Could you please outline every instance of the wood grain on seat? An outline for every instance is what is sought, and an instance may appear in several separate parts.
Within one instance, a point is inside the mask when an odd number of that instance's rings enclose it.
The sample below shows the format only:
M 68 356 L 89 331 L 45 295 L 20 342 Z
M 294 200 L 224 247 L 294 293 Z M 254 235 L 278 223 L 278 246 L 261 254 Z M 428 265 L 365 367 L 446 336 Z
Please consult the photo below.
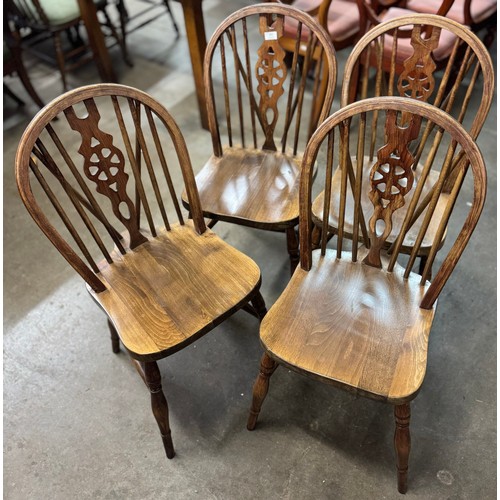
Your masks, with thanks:
M 270 225 L 274 229 L 285 229 L 298 223 L 299 209 L 298 194 L 301 157 L 295 157 L 280 153 L 262 150 L 252 150 L 241 148 L 226 148 L 222 157 L 212 156 L 196 177 L 203 212 L 206 217 L 216 217 L 220 219 L 245 225 L 245 221 L 251 221 L 253 226 L 264 228 Z M 184 193 L 183 200 L 186 205 Z
M 323 258 L 318 250 L 313 252 L 313 267 L 308 272 L 298 267 L 286 289 L 264 319 L 261 326 L 261 340 L 268 353 L 280 363 L 300 372 L 305 372 L 324 381 L 370 397 L 397 404 L 413 399 L 420 388 L 426 370 L 428 337 L 436 307 L 429 310 L 420 309 L 420 302 L 427 288 L 420 286 L 420 276 L 412 274 L 407 281 L 403 277 L 403 268 L 398 268 L 392 273 L 346 259 L 338 260 L 333 250 L 328 250 Z
M 136 359 L 147 361 L 159 359 L 181 349 L 206 333 L 240 307 L 260 284 L 260 270 L 252 260 L 223 241 L 214 233 L 207 229 L 201 236 L 197 234 L 189 221 L 184 225 L 173 226 L 170 231 L 159 232 L 158 236 L 124 255 L 117 254 L 112 266 L 105 262 L 100 265 L 100 275 L 104 280 L 107 290 L 100 293 L 90 291 L 93 297 L 104 309 L 112 321 L 124 346 Z

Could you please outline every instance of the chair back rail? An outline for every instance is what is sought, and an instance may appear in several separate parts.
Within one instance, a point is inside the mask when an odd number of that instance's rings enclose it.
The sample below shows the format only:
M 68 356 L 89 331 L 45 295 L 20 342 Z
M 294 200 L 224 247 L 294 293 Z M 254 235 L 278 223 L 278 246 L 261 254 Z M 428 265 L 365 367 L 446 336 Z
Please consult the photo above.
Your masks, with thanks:
M 21 197 L 32 217 L 46 235 L 67 260 L 96 292 L 103 291 L 105 286 L 99 275 L 101 257 L 110 265 L 129 251 L 157 236 L 159 229 L 171 230 L 174 216 L 178 224 L 185 225 L 173 179 L 176 168 L 180 169 L 189 201 L 195 230 L 200 234 L 206 231 L 187 148 L 179 129 L 167 111 L 155 100 L 143 92 L 122 85 L 110 84 L 99 84 L 80 88 L 62 95 L 40 111 L 27 128 L 20 142 L 16 158 L 16 177 Z M 56 220 L 48 215 L 50 205 L 60 219 L 67 238 L 56 228 Z M 62 140 L 62 127 L 74 131 L 71 141 L 66 132 Z M 42 192 L 49 201 L 39 199 Z
M 432 192 L 431 200 L 422 215 L 417 238 L 404 270 L 404 278 L 409 277 L 423 240 L 431 224 L 438 225 L 421 280 L 422 286 L 427 284 L 436 255 L 442 244 L 445 231 L 466 177 L 472 177 L 472 199 L 462 227 L 422 300 L 421 307 L 428 309 L 432 306 L 457 263 L 472 233 L 483 207 L 486 190 L 486 171 L 480 151 L 472 138 L 459 123 L 443 111 L 429 104 L 410 98 L 385 96 L 376 98 L 369 98 L 342 108 L 326 120 L 313 135 L 304 154 L 300 190 L 300 251 L 302 268 L 309 271 L 312 261 L 312 199 L 313 167 L 320 151 L 325 165 L 324 183 L 320 187 L 325 191 L 323 213 L 323 227 L 320 251 L 324 256 L 328 237 L 327 225 L 332 201 L 337 204 L 338 226 L 336 242 L 337 258 L 346 258 L 346 242 L 344 220 L 348 204 L 354 212 L 354 217 L 351 259 L 357 262 L 360 245 L 365 245 L 363 264 L 394 272 L 401 250 L 424 190 Z M 454 182 L 445 200 L 446 205 L 438 221 L 436 208 L 449 180 L 450 168 L 455 168 Z M 386 255 L 382 250 L 385 242 L 392 231 L 394 217 L 404 218 Z M 415 153 L 425 138 L 424 152 L 429 159 L 421 170 L 415 173 L 414 164 L 418 159 Z M 341 165 L 341 186 L 332 187 L 332 167 L 335 163 Z M 362 189 L 369 189 L 368 197 L 372 205 L 371 211 L 361 205 Z M 375 136 L 375 154 L 373 158 L 365 155 L 365 150 L 372 145 Z M 371 214 L 367 221 L 360 219 L 363 212 Z M 369 182 L 362 183 L 365 175 L 369 175 Z M 373 120 L 373 114 L 378 114 L 381 119 Z M 360 229 L 365 237 L 358 239 Z M 331 196 L 333 188 L 339 190 Z
M 209 125 L 212 136 L 214 155 L 222 156 L 221 128 L 225 130 L 229 147 L 239 144 L 245 147 L 285 152 L 291 150 L 294 155 L 304 146 L 317 124 L 324 120 L 329 114 L 336 82 L 336 64 L 334 50 L 328 35 L 310 16 L 299 10 L 286 5 L 270 3 L 246 7 L 229 16 L 215 31 L 207 46 L 204 64 L 204 73 Z M 283 34 L 283 24 L 286 16 L 290 16 L 298 21 L 297 34 L 294 51 L 289 57 L 279 42 Z M 307 27 L 312 34 L 304 46 L 301 36 L 302 27 Z M 259 40 L 256 47 L 251 31 L 259 32 Z M 310 116 L 305 115 L 305 101 L 311 104 Z M 222 103 L 223 111 L 219 118 L 216 102 Z M 222 86 L 220 101 L 216 97 L 215 90 Z M 217 83 L 216 74 L 220 74 L 221 82 Z M 309 120 L 309 128 L 301 126 Z M 308 76 L 313 76 L 313 82 L 308 81 Z M 311 96 L 306 95 L 310 89 Z

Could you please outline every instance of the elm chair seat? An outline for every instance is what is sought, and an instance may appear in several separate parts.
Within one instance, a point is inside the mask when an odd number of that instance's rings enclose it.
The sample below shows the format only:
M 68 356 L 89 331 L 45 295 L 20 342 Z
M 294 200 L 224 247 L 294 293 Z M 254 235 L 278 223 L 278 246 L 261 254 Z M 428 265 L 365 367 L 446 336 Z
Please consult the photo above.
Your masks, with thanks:
M 431 327 L 439 320 L 435 314 L 438 298 L 456 266 L 476 225 L 484 205 L 486 192 L 486 170 L 480 151 L 472 138 L 455 119 L 435 106 L 405 97 L 386 96 L 363 99 L 340 108 L 319 126 L 305 150 L 301 174 L 300 205 L 300 263 L 286 287 L 261 323 L 260 336 L 264 351 L 254 387 L 247 428 L 253 431 L 268 392 L 272 375 L 279 365 L 305 376 L 344 389 L 349 392 L 393 405 L 396 425 L 394 437 L 399 493 L 407 492 L 410 445 L 410 403 L 417 395 L 425 378 Z M 402 224 L 390 254 L 385 251 L 385 244 L 393 226 L 395 214 L 406 206 L 411 215 L 424 183 L 432 180 L 420 175 L 413 190 L 414 168 L 417 159 L 413 152 L 421 148 L 447 158 L 444 164 L 436 163 L 436 168 L 444 175 L 456 158 L 460 167 L 447 201 L 446 210 L 437 212 L 436 203 L 443 188 L 439 175 L 432 178 L 435 195 L 422 227 L 424 232 L 434 217 L 438 227 L 422 277 L 412 271 L 419 243 L 414 246 L 410 258 L 400 258 L 407 226 Z M 322 233 L 320 249 L 313 249 L 313 223 L 311 206 L 316 183 L 325 192 L 336 191 L 341 201 L 340 220 L 334 244 L 328 241 L 326 230 Z M 431 277 L 430 271 L 448 224 L 456 230 L 456 237 L 447 250 L 435 276 Z M 350 185 L 355 195 L 354 236 L 347 241 L 343 216 Z M 362 191 L 368 191 L 372 209 L 366 214 L 368 245 L 358 241 Z M 372 146 L 377 153 L 369 169 L 361 168 L 365 150 Z M 343 181 L 337 186 L 332 182 L 332 168 L 339 161 Z M 326 168 L 313 179 L 314 165 L 318 158 L 326 159 Z M 347 179 L 349 164 L 355 164 L 352 180 Z M 460 290 L 463 303 L 467 305 L 467 290 Z M 328 213 L 329 198 L 324 196 L 324 212 Z M 460 191 L 465 182 L 474 189 Z M 354 153 L 356 161 L 349 160 Z

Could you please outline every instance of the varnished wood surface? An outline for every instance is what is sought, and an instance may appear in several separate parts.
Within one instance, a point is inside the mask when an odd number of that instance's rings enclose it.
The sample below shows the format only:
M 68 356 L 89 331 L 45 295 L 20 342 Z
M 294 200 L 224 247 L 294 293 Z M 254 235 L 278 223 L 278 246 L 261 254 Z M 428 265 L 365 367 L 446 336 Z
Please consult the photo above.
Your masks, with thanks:
M 428 337 L 435 310 L 424 310 L 418 307 L 427 287 L 420 286 L 420 276 L 412 274 L 408 280 L 403 279 L 401 267 L 391 273 L 357 262 L 336 259 L 334 251 L 328 250 L 323 258 L 318 251 L 313 252 L 313 266 L 309 273 L 298 267 L 288 286 L 262 322 L 260 335 L 264 346 L 274 359 L 294 370 L 305 373 L 321 380 L 367 396 L 397 404 L 413 399 L 421 386 L 426 369 Z
M 426 309 L 431 309 L 441 291 L 457 264 L 473 232 L 484 206 L 486 191 L 486 169 L 480 152 L 476 144 L 460 124 L 443 111 L 431 105 L 408 98 L 387 96 L 367 99 L 343 107 L 322 123 L 310 140 L 305 152 L 302 167 L 300 193 L 300 247 L 301 267 L 305 270 L 310 270 L 312 263 L 312 187 L 314 166 L 319 149 L 325 139 L 330 136 L 333 130 L 354 116 L 390 110 L 421 116 L 442 130 L 448 137 L 447 141 L 452 145 L 456 143 L 462 148 L 465 155 L 460 162 L 447 210 L 447 216 L 440 221 L 439 234 L 443 235 L 465 176 L 470 175 L 473 185 L 473 193 L 470 208 L 456 239 L 432 281 L 431 285 L 422 300 L 421 306 Z M 442 236 L 434 241 L 429 253 L 429 258 L 422 276 L 423 283 L 431 268 L 433 260 L 442 243 Z M 405 275 L 409 276 L 420 245 L 416 245 L 406 266 Z M 347 169 L 343 169 L 342 195 L 344 199 L 347 191 Z M 392 251 L 388 271 L 395 265 L 399 252 L 397 248 Z M 445 183 L 441 183 L 440 189 L 435 191 L 432 204 L 436 205 Z M 337 239 L 337 252 L 341 252 L 343 235 L 339 232 Z M 349 128 L 342 126 L 343 140 L 349 140 Z M 422 227 L 422 235 L 430 223 L 430 215 Z M 448 148 L 448 159 L 453 158 L 453 151 Z M 399 243 L 405 233 L 402 229 L 398 238 Z M 354 188 L 356 193 L 361 181 Z M 347 156 L 343 159 L 347 164 Z M 361 178 L 359 172 L 355 176 Z M 447 172 L 443 172 L 443 180 Z M 408 202 L 413 203 L 414 197 Z M 346 153 L 348 148 L 343 148 Z
M 449 196 L 447 193 L 441 193 L 435 212 L 435 216 L 431 220 L 423 240 L 419 254 L 426 255 L 429 251 L 439 227 L 439 223 L 446 208 Z M 335 233 L 339 226 L 339 216 L 341 176 L 341 169 L 337 168 L 333 176 L 331 192 L 331 200 L 328 227 L 330 232 Z M 406 204 L 392 214 L 392 230 L 385 243 L 385 249 L 393 244 L 400 231 L 409 206 Z M 353 235 L 354 201 L 352 191 L 348 188 L 346 196 L 346 201 L 344 229 L 344 236 L 351 239 Z M 367 221 L 373 209 L 373 205 L 368 196 L 370 189 L 370 177 L 366 173 L 363 178 L 361 190 L 361 206 Z M 401 251 L 407 254 L 415 244 L 425 213 L 424 211 L 410 229 L 405 237 Z M 314 201 L 312 207 L 312 214 L 313 222 L 320 228 L 322 224 L 324 200 L 324 191 L 322 191 Z M 431 170 L 422 190 L 422 197 L 426 196 L 436 183 L 439 173 Z M 419 165 L 415 172 L 415 186 L 420 176 L 423 166 Z M 369 158 L 365 157 L 364 166 L 370 166 L 375 160 L 370 163 Z M 353 169 L 356 169 L 356 158 L 352 157 Z
M 204 215 L 211 218 L 269 230 L 281 231 L 298 224 L 298 183 L 300 168 L 301 151 L 315 126 L 328 115 L 333 99 L 336 77 L 336 63 L 333 46 L 326 33 L 307 15 L 297 9 L 282 4 L 260 4 L 246 7 L 235 12 L 225 19 L 215 31 L 208 44 L 204 64 L 204 72 L 207 108 L 214 153 L 196 178 Z M 285 16 L 293 17 L 315 34 L 302 64 L 298 64 L 299 44 L 295 47 L 293 68 L 287 68 L 284 59 L 285 53 L 279 44 Z M 304 105 L 306 88 L 312 85 L 307 80 L 314 74 L 313 92 L 320 92 L 321 83 L 328 83 L 321 106 Z M 221 85 L 220 74 L 212 75 L 213 67 L 220 62 L 224 95 L 218 100 L 215 96 L 215 85 Z M 316 50 L 322 51 L 321 62 L 312 72 L 312 57 Z M 229 147 L 223 147 L 220 130 L 224 126 Z M 257 51 L 249 43 L 256 35 L 260 36 Z M 231 86 L 236 90 L 236 96 L 232 95 Z M 301 131 L 308 125 L 307 134 Z M 278 107 L 278 100 L 285 105 Z
M 300 158 L 295 157 L 272 151 L 252 150 L 241 148 L 226 148 L 221 157 L 212 156 L 196 177 L 203 214 L 207 217 L 216 217 L 221 220 L 262 228 L 285 229 L 298 223 L 299 209 L 299 192 Z
M 249 258 L 225 243 L 209 229 L 201 235 L 197 235 L 189 221 L 185 226 L 176 225 L 169 231 L 160 232 L 157 238 L 150 240 L 125 255 L 117 255 L 114 264 L 101 263 L 100 276 L 107 287 L 106 291 L 100 293 L 90 292 L 108 315 L 115 327 L 125 348 L 137 359 L 147 361 L 159 359 L 184 347 L 206 333 L 248 301 L 260 284 L 260 272 L 258 266 Z

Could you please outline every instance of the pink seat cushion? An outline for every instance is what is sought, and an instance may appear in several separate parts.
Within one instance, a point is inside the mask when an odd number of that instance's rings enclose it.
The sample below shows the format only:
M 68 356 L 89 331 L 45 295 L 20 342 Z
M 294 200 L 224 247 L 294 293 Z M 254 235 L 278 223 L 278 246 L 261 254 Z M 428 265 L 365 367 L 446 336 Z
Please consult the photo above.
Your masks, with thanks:
M 330 36 L 333 42 L 340 42 L 356 34 L 359 30 L 359 11 L 356 3 L 349 0 L 334 0 L 331 4 L 328 13 L 328 19 L 327 23 Z M 284 36 L 291 38 L 295 38 L 297 30 L 298 22 L 290 18 L 286 18 L 284 26 Z M 310 11 L 321 4 L 321 0 L 297 0 L 293 6 L 305 11 Z M 303 25 L 301 39 L 306 40 L 309 35 L 309 30 Z
M 474 23 L 478 23 L 486 19 L 495 13 L 497 9 L 497 0 L 472 0 L 470 5 L 471 17 Z M 407 7 L 415 12 L 435 14 L 441 4 L 441 0 L 408 0 Z M 456 21 L 464 25 L 464 4 L 465 0 L 455 0 L 452 6 L 445 16 Z
M 447 30 L 442 30 L 440 35 L 439 44 L 433 55 L 436 61 L 444 59 L 450 55 L 457 37 L 452 33 Z M 398 51 L 396 59 L 397 64 L 401 64 L 407 59 L 413 55 L 414 51 L 410 38 L 398 38 Z M 398 17 L 410 15 L 412 12 L 406 9 L 398 8 L 394 7 L 389 9 L 385 14 L 382 21 L 388 21 Z M 390 58 L 390 53 L 392 49 L 392 41 L 393 37 L 386 35 L 385 41 L 384 54 L 385 57 Z

